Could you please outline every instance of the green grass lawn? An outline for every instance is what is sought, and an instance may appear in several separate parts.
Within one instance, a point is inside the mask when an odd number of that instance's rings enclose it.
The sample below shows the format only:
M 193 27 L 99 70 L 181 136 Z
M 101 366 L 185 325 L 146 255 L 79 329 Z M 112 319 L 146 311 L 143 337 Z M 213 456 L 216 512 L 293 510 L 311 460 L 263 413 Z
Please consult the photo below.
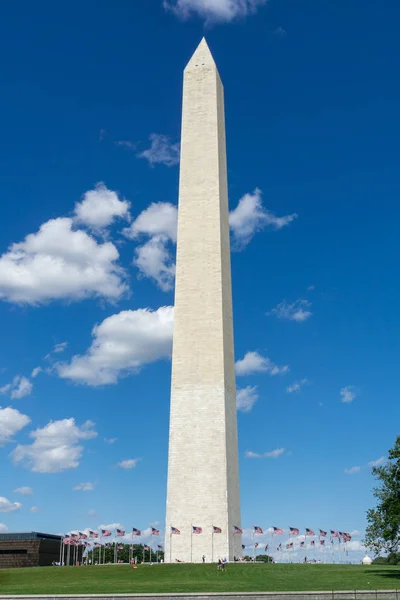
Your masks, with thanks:
M 138 566 L 134 571 L 130 566 L 50 567 L 0 570 L 0 594 L 23 594 L 138 593 L 208 592 L 235 591 L 302 591 L 311 590 L 400 589 L 400 568 L 396 567 L 377 566 L 365 567 L 356 565 L 256 564 L 236 564 L 228 565 L 225 573 L 218 572 L 215 565 L 204 565 L 175 564 L 171 565 Z

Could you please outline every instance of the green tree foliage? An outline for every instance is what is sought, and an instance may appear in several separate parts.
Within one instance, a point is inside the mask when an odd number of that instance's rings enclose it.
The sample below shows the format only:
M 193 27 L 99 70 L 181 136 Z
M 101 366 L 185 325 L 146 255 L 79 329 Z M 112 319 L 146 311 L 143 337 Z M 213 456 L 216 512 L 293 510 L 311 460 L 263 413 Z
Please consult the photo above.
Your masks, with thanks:
M 117 547 L 122 546 L 124 547 L 118 550 L 117 556 L 117 560 L 127 564 L 133 555 L 138 563 L 146 562 L 150 562 L 150 550 L 144 550 L 144 544 L 133 544 L 133 545 L 117 543 Z M 114 550 L 114 543 L 111 543 L 109 548 L 95 548 L 88 552 L 88 560 L 92 560 L 92 564 L 101 562 L 103 564 L 105 555 L 105 563 L 114 563 L 115 557 Z M 157 552 L 153 549 L 151 553 L 151 558 L 152 562 L 156 562 L 157 558 Z M 164 551 L 158 551 L 158 559 L 164 559 Z M 101 552 L 101 560 L 100 557 L 100 550 Z
M 376 507 L 367 511 L 367 517 L 368 525 L 366 530 L 365 545 L 376 553 L 386 552 L 390 555 L 396 554 L 399 549 L 400 543 L 400 436 L 398 436 L 393 448 L 389 450 L 388 459 L 387 463 L 382 466 L 374 467 L 372 471 L 375 478 L 379 481 L 379 485 L 373 489 L 373 494 L 377 501 Z

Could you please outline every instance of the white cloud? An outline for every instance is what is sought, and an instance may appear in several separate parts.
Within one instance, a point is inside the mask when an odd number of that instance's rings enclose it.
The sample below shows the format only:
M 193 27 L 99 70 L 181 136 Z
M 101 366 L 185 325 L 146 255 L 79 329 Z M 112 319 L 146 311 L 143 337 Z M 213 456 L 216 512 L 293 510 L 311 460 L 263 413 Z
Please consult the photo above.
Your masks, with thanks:
M 0 497 L 0 512 L 11 512 L 19 510 L 22 506 L 22 504 L 18 502 L 10 502 L 7 498 L 3 497 Z
M 258 391 L 256 386 L 249 386 L 237 390 L 236 406 L 238 411 L 246 412 L 250 412 L 257 401 L 259 397 Z
M 131 239 L 137 239 L 143 234 L 150 236 L 161 236 L 166 237 L 175 242 L 177 233 L 177 221 L 178 211 L 176 206 L 170 203 L 162 202 L 150 204 L 148 208 L 142 211 L 136 219 L 132 223 L 130 227 L 124 229 L 124 234 Z
M 32 370 L 31 377 L 32 378 L 36 378 L 39 373 L 42 372 L 42 368 L 40 367 L 36 367 Z
M 267 0 L 163 0 L 163 5 L 166 10 L 170 10 L 179 17 L 186 20 L 192 16 L 197 16 L 209 22 L 219 21 L 224 22 L 229 22 L 236 18 L 244 17 L 247 15 L 255 13 L 258 7 L 266 4 Z
M 103 183 L 98 183 L 94 189 L 87 191 L 84 195 L 83 200 L 75 205 L 75 222 L 83 224 L 95 230 L 101 230 L 111 225 L 115 218 L 120 218 L 129 219 L 129 213 L 130 203 L 125 200 L 120 200 L 116 192 L 108 189 Z
M 352 466 L 354 467 L 344 469 L 344 472 L 347 474 L 355 474 L 360 472 L 361 471 L 361 467 L 359 466 Z
M 104 438 L 104 442 L 111 445 L 112 444 L 114 444 L 117 440 L 117 438 Z
M 283 454 L 285 453 L 285 448 L 277 448 L 275 450 L 261 454 L 252 452 L 253 451 L 246 451 L 244 455 L 248 458 L 277 458 Z
M 6 384 L 0 388 L 0 394 L 6 394 L 10 391 L 11 387 L 11 384 Z
M 122 311 L 107 318 L 99 325 L 94 326 L 92 333 L 94 339 L 90 347 L 84 355 L 78 355 L 73 357 L 70 363 L 59 363 L 55 365 L 60 377 L 73 380 L 79 383 L 85 383 L 93 386 L 116 383 L 119 377 L 128 375 L 139 371 L 142 366 L 170 356 L 172 343 L 173 321 L 173 307 L 161 307 L 157 310 L 141 309 L 133 311 Z
M 35 513 L 40 512 L 40 509 L 38 507 L 34 506 L 33 506 L 29 509 L 31 513 Z
M 384 456 L 382 456 L 376 460 L 368 462 L 368 467 L 377 467 L 383 465 L 386 461 L 386 457 Z
M 237 250 L 243 249 L 251 240 L 255 233 L 269 226 L 277 230 L 291 223 L 297 216 L 295 213 L 282 217 L 278 217 L 262 206 L 262 194 L 260 189 L 256 188 L 252 194 L 246 194 L 240 199 L 237 207 L 229 213 L 229 219 L 230 227 L 233 234 L 233 248 Z
M 8 527 L 4 524 L 0 523 L 0 533 L 7 533 L 8 531 Z
M 308 383 L 308 382 L 307 378 L 303 378 L 302 380 L 296 381 L 292 384 L 287 387 L 286 390 L 288 393 L 299 392 L 302 387 L 306 384 Z
M 72 489 L 76 491 L 83 491 L 87 492 L 88 491 L 92 491 L 94 488 L 94 484 L 90 482 L 83 482 L 73 487 Z
M 2 446 L 8 442 L 12 441 L 14 435 L 18 432 L 30 422 L 30 418 L 28 416 L 21 413 L 17 410 L 10 407 L 2 409 L 0 406 L 0 446 Z
M 344 403 L 352 403 L 353 401 L 356 397 L 356 391 L 354 387 L 354 386 L 349 385 L 344 387 L 340 390 L 341 402 Z
M 308 309 L 311 307 L 311 303 L 307 300 L 303 299 L 299 299 L 291 304 L 284 300 L 275 307 L 270 312 L 266 313 L 267 316 L 274 315 L 278 318 L 300 322 L 306 321 L 313 313 Z
M 14 490 L 14 493 L 16 493 L 20 494 L 24 496 L 32 495 L 33 493 L 33 491 L 31 487 L 21 487 Z
M 31 382 L 27 378 L 23 376 L 16 376 L 13 381 L 12 385 L 11 396 L 12 399 L 20 399 L 30 395 L 32 391 L 33 386 Z
M 98 434 L 93 430 L 94 424 L 90 421 L 86 421 L 80 428 L 75 422 L 74 418 L 67 419 L 49 422 L 45 427 L 36 429 L 30 433 L 30 437 L 34 439 L 33 443 L 29 445 L 19 445 L 12 451 L 11 455 L 15 463 L 24 463 L 32 472 L 51 473 L 60 472 L 64 470 L 78 467 L 81 456 L 83 452 L 83 447 L 79 444 L 83 440 L 93 439 Z
M 149 137 L 151 143 L 150 148 L 136 155 L 139 157 L 147 159 L 150 165 L 153 166 L 156 164 L 163 164 L 169 167 L 173 166 L 179 163 L 179 159 L 180 147 L 179 143 L 171 143 L 170 138 L 167 136 L 160 134 L 156 134 L 152 133 Z
M 138 462 L 141 459 L 135 458 L 137 459 L 126 459 L 119 462 L 116 466 L 123 469 L 132 469 L 136 467 Z
M 90 509 L 87 514 L 90 516 L 95 516 L 97 514 L 95 510 L 94 509 Z
M 56 344 L 54 347 L 53 352 L 54 353 L 58 353 L 62 352 L 67 348 L 68 344 L 68 342 L 67 341 Z
M 0 257 L 0 299 L 21 304 L 41 304 L 58 299 L 76 300 L 93 296 L 116 300 L 126 292 L 127 288 L 123 280 L 123 270 L 116 264 L 120 256 L 112 242 L 99 243 L 85 231 L 73 229 L 73 221 L 69 218 L 56 218 L 43 223 L 38 232 L 28 235 L 23 242 L 12 244 L 7 252 Z
M 289 367 L 287 365 L 280 367 L 274 364 L 269 358 L 261 356 L 258 352 L 252 351 L 251 352 L 247 352 L 243 359 L 238 360 L 235 364 L 236 374 L 239 376 L 265 372 L 269 373 L 271 375 L 285 374 L 289 371 Z
M 102 524 L 98 526 L 98 530 L 105 529 L 109 530 L 112 532 L 116 530 L 117 529 L 121 529 L 125 530 L 125 527 L 120 523 L 110 523 L 108 524 Z
M 164 291 L 172 290 L 175 276 L 175 265 L 171 253 L 168 248 L 168 239 L 163 236 L 154 236 L 144 244 L 136 248 L 134 262 L 143 276 L 154 280 L 159 287 Z

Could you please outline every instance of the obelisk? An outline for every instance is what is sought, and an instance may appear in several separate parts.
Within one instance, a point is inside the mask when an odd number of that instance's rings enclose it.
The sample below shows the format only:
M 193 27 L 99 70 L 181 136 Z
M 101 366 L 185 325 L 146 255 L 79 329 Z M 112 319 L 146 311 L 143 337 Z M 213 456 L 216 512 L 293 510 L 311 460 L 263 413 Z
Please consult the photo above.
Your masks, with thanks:
M 207 562 L 241 555 L 241 535 L 234 532 L 234 527 L 240 527 L 240 507 L 232 302 L 224 105 L 223 88 L 217 68 L 204 38 L 184 70 L 178 224 L 170 421 L 165 553 L 165 562 L 200 562 L 204 554 Z

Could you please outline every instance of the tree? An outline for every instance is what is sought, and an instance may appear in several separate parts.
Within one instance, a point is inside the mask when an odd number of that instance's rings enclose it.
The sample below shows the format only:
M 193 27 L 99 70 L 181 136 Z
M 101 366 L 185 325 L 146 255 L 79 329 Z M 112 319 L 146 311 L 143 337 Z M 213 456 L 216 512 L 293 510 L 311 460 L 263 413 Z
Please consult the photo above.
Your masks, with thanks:
M 400 543 L 400 436 L 398 436 L 393 448 L 389 450 L 387 463 L 381 466 L 373 467 L 372 472 L 374 476 L 381 484 L 373 489 L 373 494 L 377 501 L 376 507 L 367 511 L 367 517 L 368 525 L 366 530 L 365 545 L 377 554 L 383 551 L 392 554 L 396 554 L 399 549 Z

